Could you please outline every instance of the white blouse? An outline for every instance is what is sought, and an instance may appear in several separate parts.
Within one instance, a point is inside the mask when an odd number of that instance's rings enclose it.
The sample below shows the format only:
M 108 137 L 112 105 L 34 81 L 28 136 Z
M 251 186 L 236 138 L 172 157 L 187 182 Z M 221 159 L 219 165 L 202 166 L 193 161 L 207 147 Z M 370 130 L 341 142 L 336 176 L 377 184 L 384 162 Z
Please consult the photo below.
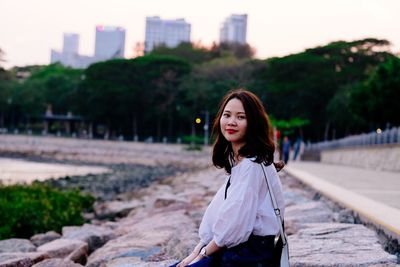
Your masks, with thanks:
M 276 235 L 279 231 L 279 227 L 269 194 L 261 165 L 253 161 L 254 159 L 246 158 L 231 169 L 230 185 L 227 191 L 227 198 L 225 199 L 225 194 L 226 184 L 229 178 L 228 176 L 225 182 L 217 192 L 207 209 L 203 217 L 199 230 L 199 234 L 202 244 L 208 244 L 213 238 L 217 246 L 222 247 L 232 247 L 248 240 L 250 234 L 261 236 L 272 235 Z M 284 203 L 281 183 L 275 167 L 272 164 L 264 168 L 275 195 L 278 207 L 283 217 L 284 214 Z

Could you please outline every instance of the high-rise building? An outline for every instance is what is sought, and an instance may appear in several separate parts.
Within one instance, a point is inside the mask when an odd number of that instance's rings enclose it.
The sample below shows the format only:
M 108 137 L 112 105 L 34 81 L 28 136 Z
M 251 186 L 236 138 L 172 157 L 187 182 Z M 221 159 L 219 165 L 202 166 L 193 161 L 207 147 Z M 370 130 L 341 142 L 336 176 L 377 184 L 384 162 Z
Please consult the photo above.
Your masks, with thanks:
M 164 45 L 171 48 L 178 46 L 181 42 L 190 42 L 191 25 L 183 19 L 169 20 L 163 20 L 158 17 L 147 17 L 146 20 L 145 43 L 144 47 L 145 53 L 152 51 L 155 47 L 159 46 Z
M 55 63 L 58 62 L 63 65 L 74 68 L 85 68 L 96 61 L 93 57 L 89 56 L 79 55 L 79 35 L 72 33 L 65 33 L 63 37 L 63 48 L 61 52 L 53 49 L 51 51 L 51 63 Z
M 220 42 L 237 43 L 242 44 L 246 44 L 247 21 L 247 14 L 238 15 L 234 14 L 230 16 L 222 23 L 222 25 L 220 31 Z
M 100 25 L 96 27 L 95 50 L 95 55 L 96 60 L 106 60 L 114 58 L 124 58 L 125 42 L 125 29 L 120 27 L 116 27 L 104 26 Z
M 63 46 L 63 53 L 68 54 L 78 54 L 79 52 L 79 35 L 74 33 L 64 33 Z

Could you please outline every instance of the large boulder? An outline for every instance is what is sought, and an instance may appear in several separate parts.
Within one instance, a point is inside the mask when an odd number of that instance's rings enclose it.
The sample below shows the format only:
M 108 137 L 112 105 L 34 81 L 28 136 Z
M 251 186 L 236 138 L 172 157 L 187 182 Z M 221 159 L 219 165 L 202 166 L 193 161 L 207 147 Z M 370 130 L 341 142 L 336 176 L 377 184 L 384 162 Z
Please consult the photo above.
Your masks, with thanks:
M 296 234 L 289 236 L 290 260 L 293 267 L 299 266 L 306 267 L 324 266 L 329 267 L 366 266 L 396 266 L 396 256 L 391 255 L 383 250 L 374 231 L 371 230 L 362 225 L 337 223 L 310 223 L 302 225 L 300 230 Z
M 32 243 L 30 240 L 24 239 L 15 238 L 11 238 L 11 239 L 0 240 L 0 253 L 9 252 L 32 252 L 36 251 L 36 247 Z
M 13 253 L 7 252 L 9 253 L 0 253 L 0 267 L 29 267 L 36 263 L 48 258 L 50 258 L 48 254 L 44 252 L 24 252 L 26 253 L 18 252 L 11 252 Z
M 324 222 L 329 223 L 334 221 L 333 213 L 323 202 L 317 201 L 308 202 L 290 206 L 285 209 L 285 221 L 292 221 L 296 223 L 320 223 Z
M 43 245 L 37 248 L 38 251 L 45 252 L 52 258 L 64 258 L 71 259 L 79 263 L 85 264 L 88 253 L 88 244 L 82 241 L 73 239 L 66 239 L 62 238 L 50 242 Z
M 89 224 L 85 224 L 82 226 L 67 226 L 62 228 L 63 238 L 68 239 L 81 240 L 88 244 L 89 248 L 89 253 L 101 247 L 107 242 L 112 239 L 116 237 L 113 232 L 113 231 L 106 227 L 93 225 Z
M 196 227 L 189 217 L 185 215 L 185 210 L 177 210 L 179 211 L 146 213 L 130 217 L 125 218 L 120 221 L 120 227 L 114 230 L 120 234 L 119 237 L 108 242 L 102 247 L 91 254 L 88 259 L 86 267 L 94 267 L 106 264 L 111 261 L 119 258 L 132 257 L 140 259 L 143 263 L 155 257 L 155 255 L 161 255 L 165 252 L 163 249 L 175 236 L 183 236 L 182 233 L 186 233 L 185 238 L 192 238 L 187 235 L 195 231 Z M 124 265 L 127 266 L 140 266 L 138 265 Z
M 131 211 L 135 209 L 143 206 L 143 203 L 137 200 L 125 201 L 113 200 L 115 201 L 109 201 L 95 204 L 94 207 L 95 215 L 96 213 L 96 218 L 103 219 L 108 218 L 123 217 L 128 215 Z
M 50 231 L 45 233 L 35 235 L 30 238 L 31 242 L 36 246 L 40 246 L 44 244 L 52 241 L 56 239 L 61 238 L 61 235 L 58 233 L 54 231 Z
M 154 262 L 145 262 L 140 259 L 141 258 L 135 257 L 124 257 L 122 258 L 117 258 L 108 262 L 107 262 L 106 266 L 109 267 L 127 267 L 131 266 L 140 267 L 167 267 L 177 262 L 173 260 L 166 260 Z
M 32 266 L 33 267 L 82 267 L 82 265 L 80 264 L 78 264 L 70 260 L 64 259 L 47 259 L 45 260 L 40 262 Z

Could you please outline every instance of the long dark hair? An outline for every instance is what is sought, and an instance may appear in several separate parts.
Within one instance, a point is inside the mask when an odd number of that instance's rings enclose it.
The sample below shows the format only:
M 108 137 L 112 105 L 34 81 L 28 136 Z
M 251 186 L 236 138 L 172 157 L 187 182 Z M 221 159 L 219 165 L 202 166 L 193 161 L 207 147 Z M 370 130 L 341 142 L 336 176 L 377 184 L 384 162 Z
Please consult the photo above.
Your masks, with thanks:
M 214 165 L 218 168 L 225 168 L 227 173 L 231 173 L 232 166 L 233 152 L 230 142 L 226 140 L 221 131 L 220 120 L 226 105 L 230 100 L 235 98 L 241 101 L 243 105 L 246 114 L 247 124 L 245 145 L 238 151 L 239 155 L 246 157 L 255 157 L 255 162 L 260 163 L 264 163 L 268 165 L 272 164 L 274 155 L 275 147 L 273 139 L 273 130 L 268 116 L 259 98 L 251 92 L 245 89 L 236 89 L 227 93 L 223 98 L 219 106 L 218 112 L 213 123 L 212 136 L 215 140 L 213 150 L 212 160 Z M 275 166 L 278 171 L 283 168 L 283 162 L 275 163 Z

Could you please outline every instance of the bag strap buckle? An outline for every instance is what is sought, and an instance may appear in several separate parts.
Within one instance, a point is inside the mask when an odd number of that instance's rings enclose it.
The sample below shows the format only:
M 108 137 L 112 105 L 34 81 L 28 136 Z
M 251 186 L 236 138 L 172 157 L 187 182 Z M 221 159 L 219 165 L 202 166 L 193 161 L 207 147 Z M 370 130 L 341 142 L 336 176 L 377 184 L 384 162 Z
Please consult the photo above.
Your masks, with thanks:
M 279 208 L 275 208 L 277 209 L 274 209 L 276 215 L 279 216 L 280 216 L 281 213 Z

